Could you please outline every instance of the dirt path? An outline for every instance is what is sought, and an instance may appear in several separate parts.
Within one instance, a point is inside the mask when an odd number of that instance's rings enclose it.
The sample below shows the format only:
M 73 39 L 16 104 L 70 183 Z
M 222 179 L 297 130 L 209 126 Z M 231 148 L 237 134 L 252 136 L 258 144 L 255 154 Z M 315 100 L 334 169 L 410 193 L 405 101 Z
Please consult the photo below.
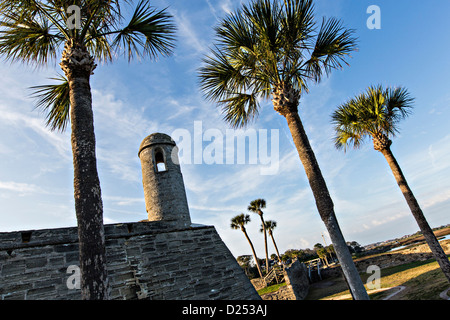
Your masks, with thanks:
M 450 288 L 449 288 L 444 291 L 440 293 L 440 297 L 445 300 L 450 300 L 450 298 L 448 294 L 449 294 Z
M 398 289 L 397 291 L 382 299 L 383 300 L 388 300 L 402 291 L 407 287 L 403 286 L 399 286 L 397 287 L 393 287 L 377 289 L 367 291 L 368 294 L 371 294 L 379 292 L 387 291 L 393 289 Z M 339 300 L 352 299 L 351 294 L 346 294 L 342 295 L 324 299 L 325 300 Z
M 393 287 L 388 289 L 394 289 L 394 288 L 398 289 L 397 291 L 393 293 L 382 299 L 383 300 L 388 300 L 399 293 L 405 289 L 407 288 L 404 286 L 396 286 L 398 287 Z

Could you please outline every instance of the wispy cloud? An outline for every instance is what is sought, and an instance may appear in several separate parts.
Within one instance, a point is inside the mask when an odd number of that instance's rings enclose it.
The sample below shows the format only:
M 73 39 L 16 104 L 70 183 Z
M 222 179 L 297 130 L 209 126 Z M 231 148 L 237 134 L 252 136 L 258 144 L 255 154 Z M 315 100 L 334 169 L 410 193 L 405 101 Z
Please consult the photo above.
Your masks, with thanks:
M 206 53 L 208 46 L 204 39 L 196 28 L 196 24 L 192 21 L 190 17 L 183 12 L 176 10 L 171 10 L 175 20 L 178 29 L 179 37 L 181 42 L 181 46 L 189 51 L 183 50 L 183 56 L 191 54 L 197 55 Z
M 28 115 L 22 112 L 12 111 L 0 103 L 0 122 L 2 125 L 11 127 L 15 132 L 23 132 L 24 129 L 30 129 L 39 136 L 44 139 L 47 143 L 55 148 L 60 156 L 66 159 L 71 159 L 71 149 L 66 135 L 51 131 L 46 127 L 42 118 L 38 118 L 34 116 Z
M 211 3 L 210 0 L 205 0 L 208 6 L 211 11 L 211 12 L 214 16 L 217 21 L 219 19 L 216 13 L 216 9 L 214 7 Z
M 113 196 L 104 196 L 103 198 L 106 200 L 113 202 L 119 206 L 126 206 L 132 204 L 140 203 L 144 203 L 145 202 L 144 198 L 133 198 L 129 197 Z
M 443 190 L 443 191 L 436 193 L 438 194 L 435 193 L 429 197 L 424 201 L 422 205 L 423 209 L 427 209 L 450 200 L 450 190 Z
M 17 193 L 23 195 L 31 193 L 40 193 L 44 192 L 40 187 L 33 184 L 25 183 L 21 183 L 10 181 L 0 181 L 0 189 L 16 192 Z
M 411 215 L 407 212 L 402 212 L 393 215 L 385 216 L 381 218 L 377 218 L 373 219 L 370 221 L 372 225 L 373 226 L 377 227 L 383 225 L 387 223 L 391 223 L 399 219 Z

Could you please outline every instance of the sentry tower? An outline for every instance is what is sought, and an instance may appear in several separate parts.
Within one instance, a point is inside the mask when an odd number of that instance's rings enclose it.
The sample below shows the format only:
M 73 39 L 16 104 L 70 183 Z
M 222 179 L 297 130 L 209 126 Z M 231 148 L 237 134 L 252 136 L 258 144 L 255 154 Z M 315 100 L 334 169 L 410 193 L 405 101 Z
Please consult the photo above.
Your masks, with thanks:
M 162 133 L 155 133 L 146 137 L 142 142 L 140 146 L 138 155 L 141 161 L 144 193 L 147 212 L 149 221 L 164 221 L 171 222 L 178 228 L 185 228 L 190 227 L 191 223 L 185 188 L 178 157 L 178 149 L 176 144 L 170 136 Z

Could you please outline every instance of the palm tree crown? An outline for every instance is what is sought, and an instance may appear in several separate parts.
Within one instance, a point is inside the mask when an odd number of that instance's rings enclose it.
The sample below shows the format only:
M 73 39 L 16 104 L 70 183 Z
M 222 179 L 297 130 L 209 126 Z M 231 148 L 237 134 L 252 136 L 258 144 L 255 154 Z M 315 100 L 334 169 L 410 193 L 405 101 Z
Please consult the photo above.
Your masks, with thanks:
M 248 210 L 257 214 L 262 215 L 262 209 L 266 207 L 266 203 L 265 199 L 257 199 L 252 201 L 251 200 L 249 207 L 248 205 Z
M 240 229 L 244 234 L 251 248 L 252 252 L 260 277 L 262 278 L 263 276 L 255 250 L 253 245 L 246 231 L 245 226 L 246 224 L 250 222 L 250 216 L 246 214 L 242 213 L 241 214 L 236 216 L 231 219 L 231 225 L 230 225 L 232 229 Z
M 270 235 L 271 235 L 273 231 L 276 227 L 277 225 L 277 221 L 267 220 L 264 225 L 265 230 L 267 230 L 269 234 Z M 265 231 L 261 225 L 260 231 L 261 233 Z
M 210 55 L 205 57 L 203 61 L 204 65 L 199 69 L 200 86 L 206 98 L 218 104 L 222 109 L 225 121 L 235 128 L 246 126 L 259 115 L 260 102 L 272 98 L 273 107 L 276 112 L 285 117 L 316 202 L 317 208 L 321 217 L 330 233 L 351 290 L 357 299 L 369 299 L 353 261 L 345 245 L 345 241 L 336 219 L 332 200 L 298 113 L 299 100 L 302 94 L 308 91 L 308 81 L 318 82 L 336 68 L 341 68 L 352 51 L 356 50 L 356 41 L 353 30 L 343 27 L 342 22 L 335 18 L 323 19 L 319 27 L 315 22 L 313 0 L 252 0 L 249 5 L 243 5 L 240 9 L 226 17 L 216 29 L 216 40 Z
M 231 223 L 230 227 L 233 229 L 244 229 L 245 231 L 245 227 L 244 226 L 251 221 L 250 216 L 242 213 L 243 214 L 238 215 L 231 219 Z
M 335 145 L 338 149 L 350 147 L 359 148 L 367 137 L 373 139 L 375 149 L 380 151 L 391 144 L 390 138 L 394 136 L 398 131 L 398 125 L 399 121 L 407 117 L 412 112 L 412 104 L 414 100 L 405 88 L 388 88 L 384 89 L 381 85 L 368 87 L 367 91 L 341 105 L 337 109 L 332 115 L 332 122 L 335 127 Z
M 60 83 L 55 85 L 34 87 L 35 96 L 39 99 L 37 105 L 47 113 L 47 124 L 51 129 L 64 131 L 70 119 L 71 127 L 71 137 L 74 171 L 74 197 L 78 228 L 79 258 L 81 277 L 81 294 L 83 299 L 109 299 L 109 289 L 106 265 L 106 256 L 101 191 L 96 162 L 95 139 L 90 78 L 97 65 L 96 61 L 109 62 L 120 53 L 124 53 L 129 60 L 135 56 L 147 56 L 153 59 L 157 54 L 166 55 L 171 54 L 174 28 L 171 22 L 171 16 L 163 11 L 157 11 L 150 6 L 148 0 L 141 0 L 137 5 L 131 18 L 127 24 L 122 25 L 123 19 L 119 0 L 5 0 L 0 3 L 0 55 L 11 62 L 18 61 L 39 66 L 45 65 L 56 58 L 58 50 L 62 51 L 60 66 L 65 75 L 55 79 Z
M 344 28 L 339 20 L 334 18 L 324 19 L 318 31 L 314 17 L 313 0 L 287 0 L 281 5 L 279 1 L 255 0 L 248 6 L 244 4 L 241 10 L 231 14 L 216 28 L 217 39 L 210 55 L 204 58 L 204 65 L 199 71 L 201 87 L 207 98 L 219 104 L 225 116 L 225 120 L 235 127 L 246 126 L 259 112 L 259 99 L 269 99 L 273 94 L 274 106 L 278 112 L 283 113 L 280 107 L 290 104 L 297 106 L 300 95 L 307 89 L 307 80 L 320 81 L 324 73 L 328 74 L 333 69 L 341 67 L 349 53 L 355 49 L 355 39 L 352 35 L 353 31 Z
M 336 135 L 335 144 L 338 149 L 350 146 L 357 148 L 361 146 L 364 138 L 368 136 L 373 139 L 374 149 L 382 153 L 389 165 L 400 189 L 430 249 L 448 280 L 450 283 L 450 263 L 446 255 L 428 222 L 399 165 L 390 148 L 392 142 L 390 138 L 398 132 L 398 122 L 411 114 L 413 100 L 405 88 L 385 89 L 380 85 L 368 88 L 366 92 L 340 106 L 332 115 L 332 120 L 335 126 Z
M 147 57 L 151 59 L 156 59 L 158 55 L 169 56 L 174 48 L 174 33 L 176 28 L 171 21 L 171 16 L 164 10 L 157 10 L 149 5 L 149 0 L 142 0 L 137 4 L 131 17 L 126 24 L 122 11 L 121 1 L 117 0 L 102 1 L 96 0 L 71 1 L 67 0 L 52 1 L 22 0 L 4 0 L 0 5 L 1 29 L 0 34 L 0 55 L 12 62 L 18 61 L 37 66 L 47 65 L 50 61 L 55 61 L 65 44 L 76 44 L 86 49 L 91 57 L 98 62 L 105 63 L 111 62 L 120 55 L 125 55 L 129 61 L 134 58 Z M 60 76 L 51 80 L 56 80 L 58 84 L 33 87 L 34 91 L 33 96 L 38 99 L 37 107 L 42 109 L 47 115 L 47 125 L 53 130 L 65 131 L 69 120 L 69 85 L 66 77 Z M 67 13 L 67 8 L 72 5 L 80 7 L 80 19 L 81 25 L 76 27 L 71 26 L 71 14 Z

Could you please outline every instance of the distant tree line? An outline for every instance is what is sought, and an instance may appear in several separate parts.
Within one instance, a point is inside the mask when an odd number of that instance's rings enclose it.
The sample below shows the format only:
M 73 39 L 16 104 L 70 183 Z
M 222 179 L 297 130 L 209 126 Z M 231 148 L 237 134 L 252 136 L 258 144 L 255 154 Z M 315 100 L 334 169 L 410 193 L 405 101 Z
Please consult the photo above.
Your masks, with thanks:
M 312 249 L 308 248 L 304 249 L 289 249 L 280 255 L 283 264 L 288 265 L 296 259 L 299 261 L 304 263 L 316 259 L 320 258 L 323 265 L 328 265 L 334 262 L 337 262 L 337 257 L 333 245 L 324 246 L 320 243 L 316 243 Z M 258 265 L 261 266 L 265 265 L 265 259 L 258 259 L 256 264 L 253 255 L 242 255 L 237 257 L 237 262 L 244 270 L 247 276 L 251 279 L 260 277 L 258 271 Z M 358 256 L 364 253 L 364 249 L 357 241 L 351 241 L 346 243 L 351 254 Z M 273 252 L 270 256 L 269 265 L 275 265 L 278 260 L 278 255 Z

